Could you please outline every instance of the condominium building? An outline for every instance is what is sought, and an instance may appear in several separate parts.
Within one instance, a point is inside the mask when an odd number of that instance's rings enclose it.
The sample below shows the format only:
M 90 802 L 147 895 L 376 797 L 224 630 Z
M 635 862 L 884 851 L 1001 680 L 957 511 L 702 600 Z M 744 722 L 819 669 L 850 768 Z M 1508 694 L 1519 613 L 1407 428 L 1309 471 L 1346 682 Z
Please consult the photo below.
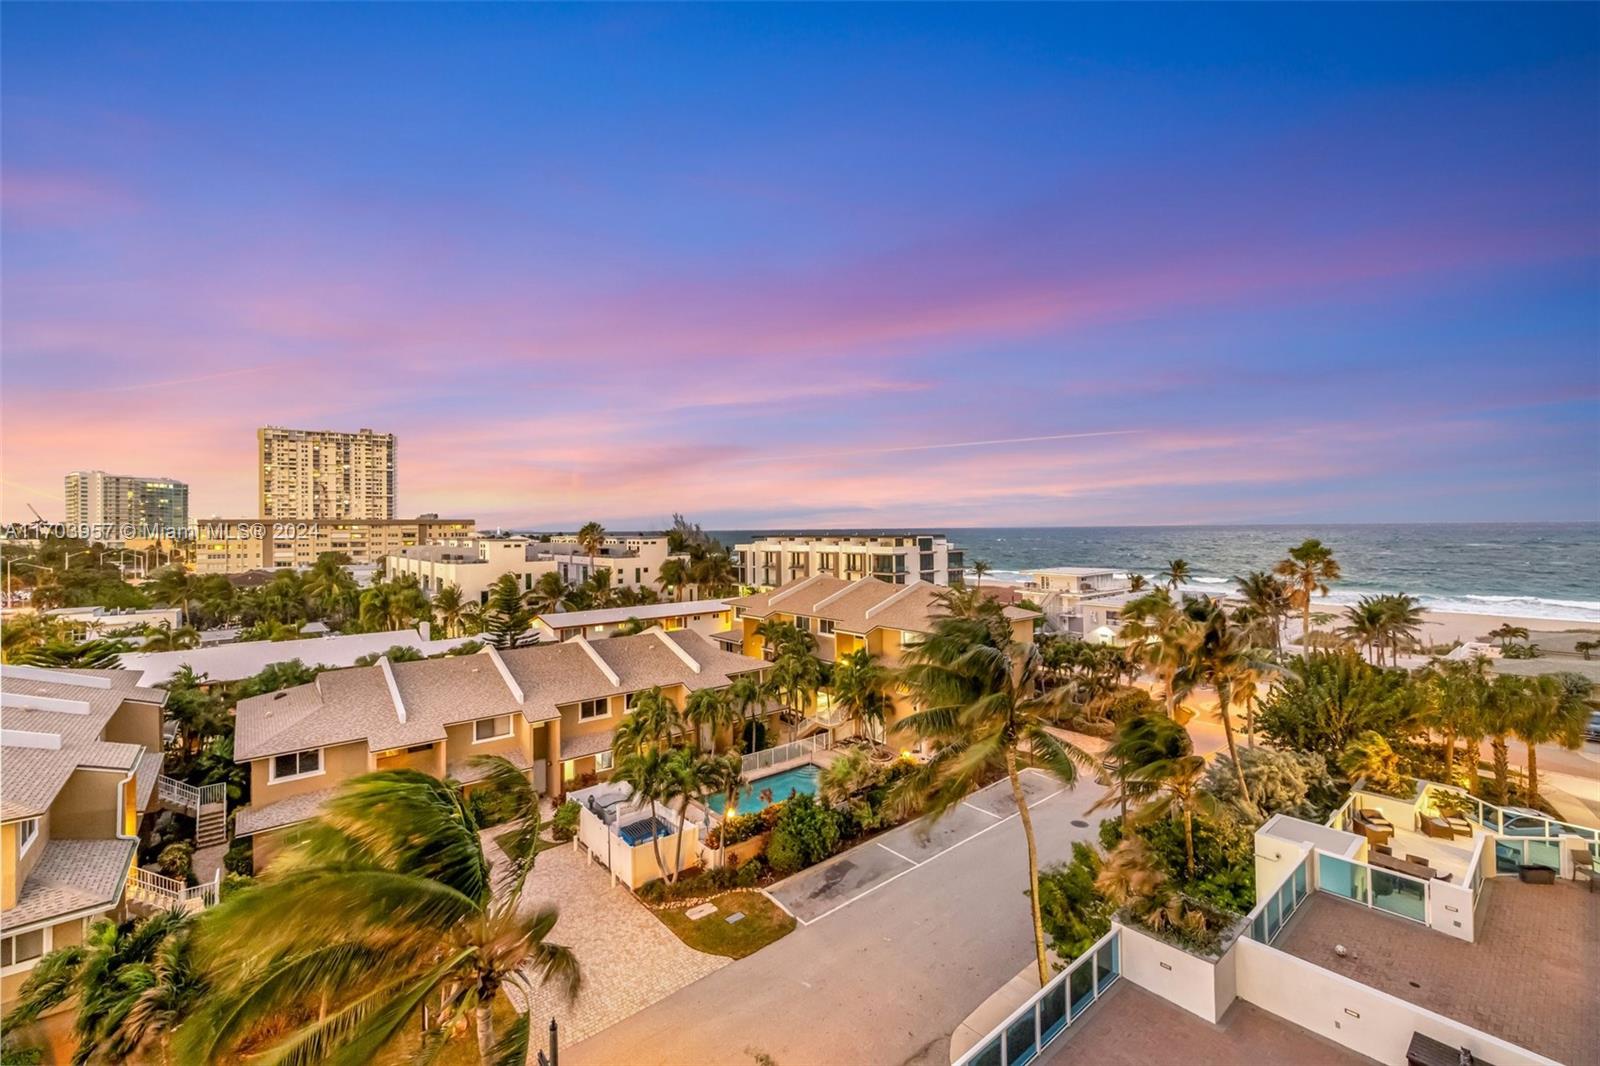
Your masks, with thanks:
M 512 574 L 523 591 L 529 591 L 544 574 L 555 573 L 569 586 L 589 581 L 592 571 L 607 570 L 612 588 L 657 588 L 661 567 L 670 554 L 665 537 L 608 538 L 592 558 L 571 539 L 560 538 L 544 541 L 523 537 L 452 537 L 401 549 L 384 560 L 388 575 L 411 574 L 430 596 L 448 584 L 459 587 L 463 600 L 486 604 L 493 585 L 505 574 Z
M 7 665 L 0 700 L 0 757 L 4 768 L 0 788 L 0 1009 L 9 1009 L 36 962 L 48 951 L 82 943 L 89 924 L 103 915 L 121 913 L 136 854 L 140 815 L 153 808 L 163 752 L 162 707 L 166 692 L 137 686 L 137 675 L 119 670 L 56 670 Z
M 65 476 L 65 518 L 68 534 L 93 541 L 114 544 L 137 538 L 178 536 L 189 524 L 189 490 L 187 484 L 172 478 L 114 474 L 99 470 L 73 471 Z
M 1128 576 L 1112 569 L 1080 566 L 1061 566 L 1024 571 L 1026 581 L 1021 591 L 1040 606 L 1047 631 L 1099 643 L 1109 643 L 1115 639 L 1121 627 L 1121 607 L 1134 597 Z
M 729 649 L 761 660 L 770 657 L 762 631 L 763 622 L 788 622 L 814 638 L 817 658 L 833 663 L 863 649 L 885 668 L 896 667 L 905 651 L 921 643 L 947 612 L 940 600 L 941 587 L 917 579 L 897 588 L 870 576 L 851 581 L 820 573 L 774 590 L 729 600 L 736 616 L 731 630 L 712 637 Z M 817 697 L 797 731 L 800 737 L 829 729 L 834 739 L 848 736 L 852 730 L 848 717 L 832 706 L 831 695 L 825 688 Z M 1017 642 L 1032 644 L 1038 613 L 1019 606 L 1003 607 Z M 889 706 L 884 725 L 889 727 L 916 709 L 905 692 L 897 687 L 888 692 Z
M 965 566 L 963 550 L 952 547 L 944 536 L 925 534 L 847 535 L 817 535 L 801 534 L 761 536 L 748 543 L 736 545 L 732 555 L 741 583 L 756 588 L 769 588 L 823 573 L 850 581 L 869 576 L 898 585 L 917 580 L 934 585 L 944 586 L 962 583 Z
M 239 702 L 234 758 L 250 768 L 252 804 L 236 813 L 236 835 L 252 838 L 256 869 L 263 869 L 300 823 L 313 818 L 340 783 L 372 770 L 410 768 L 472 785 L 483 777 L 472 756 L 500 754 L 525 770 L 538 790 L 558 798 L 571 787 L 609 776 L 614 735 L 639 693 L 656 688 L 681 708 L 692 691 L 726 688 L 737 675 L 761 671 L 766 664 L 722 650 L 697 631 L 652 629 L 640 634 L 590 642 L 583 638 L 500 651 L 490 647 L 472 655 L 326 671 L 309 684 Z
M 267 520 L 308 519 L 392 519 L 396 511 L 396 436 L 361 428 L 357 433 L 265 427 L 258 430 L 260 502 L 259 514 Z
M 657 587 L 662 565 L 672 554 L 667 536 L 660 534 L 619 534 L 606 536 L 594 558 L 578 544 L 576 534 L 556 534 L 541 545 L 541 551 L 557 562 L 557 569 L 566 583 L 576 584 L 589 580 L 593 571 L 608 569 L 613 587 Z
M 475 530 L 475 520 L 424 515 L 410 519 L 276 520 L 261 518 L 199 520 L 195 525 L 194 570 L 201 574 L 236 574 L 254 570 L 310 567 L 323 552 L 344 552 L 355 566 L 372 565 L 409 547 L 468 536 Z

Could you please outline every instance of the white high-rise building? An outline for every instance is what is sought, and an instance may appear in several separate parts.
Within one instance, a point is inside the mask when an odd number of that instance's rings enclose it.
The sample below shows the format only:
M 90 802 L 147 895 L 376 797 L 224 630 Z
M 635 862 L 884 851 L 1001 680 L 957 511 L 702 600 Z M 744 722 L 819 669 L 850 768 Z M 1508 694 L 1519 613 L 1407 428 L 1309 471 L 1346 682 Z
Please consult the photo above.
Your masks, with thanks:
M 179 536 L 189 526 L 188 484 L 171 478 L 112 474 L 100 470 L 73 471 L 65 476 L 65 520 L 70 534 L 101 542 L 116 543 L 129 539 Z
M 309 519 L 390 519 L 396 516 L 396 437 L 364 428 L 355 433 L 266 427 L 258 430 L 260 491 L 259 517 L 265 520 Z
M 754 538 L 753 542 L 736 545 L 732 555 L 741 583 L 758 588 L 779 586 L 816 574 L 827 574 L 848 580 L 871 576 L 896 585 L 918 580 L 939 586 L 961 583 L 965 567 L 963 550 L 952 547 L 943 535 L 913 534 L 854 535 L 778 534 Z

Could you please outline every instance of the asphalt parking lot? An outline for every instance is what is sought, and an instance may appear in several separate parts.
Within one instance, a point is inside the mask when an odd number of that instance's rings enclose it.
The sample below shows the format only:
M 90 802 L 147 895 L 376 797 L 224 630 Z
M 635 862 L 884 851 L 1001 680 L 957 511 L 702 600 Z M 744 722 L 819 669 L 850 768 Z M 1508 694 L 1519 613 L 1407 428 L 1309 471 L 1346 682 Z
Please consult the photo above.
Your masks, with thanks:
M 980 790 L 935 823 L 922 819 L 892 830 L 772 886 L 766 894 L 804 925 L 819 921 L 941 855 L 1017 817 L 1009 782 L 1002 780 Z M 1020 775 L 1030 810 L 1061 792 L 1062 785 L 1039 771 L 1026 770 Z

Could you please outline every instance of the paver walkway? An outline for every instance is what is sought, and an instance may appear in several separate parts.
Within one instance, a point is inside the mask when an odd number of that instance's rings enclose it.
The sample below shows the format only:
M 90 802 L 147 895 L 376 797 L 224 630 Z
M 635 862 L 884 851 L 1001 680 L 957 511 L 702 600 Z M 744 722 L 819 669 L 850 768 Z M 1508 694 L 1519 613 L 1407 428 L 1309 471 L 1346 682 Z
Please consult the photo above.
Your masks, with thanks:
M 554 993 L 544 994 L 535 1004 L 536 1031 L 555 1016 L 564 1048 L 606 1028 L 729 963 L 730 959 L 704 954 L 685 945 L 623 887 L 612 885 L 606 870 L 567 844 L 540 853 L 524 892 L 524 908 L 556 907 L 561 914 L 550 939 L 571 949 L 578 958 L 583 984 L 577 1000 L 568 1006 Z M 498 845 L 486 840 L 485 847 L 492 860 L 504 860 Z

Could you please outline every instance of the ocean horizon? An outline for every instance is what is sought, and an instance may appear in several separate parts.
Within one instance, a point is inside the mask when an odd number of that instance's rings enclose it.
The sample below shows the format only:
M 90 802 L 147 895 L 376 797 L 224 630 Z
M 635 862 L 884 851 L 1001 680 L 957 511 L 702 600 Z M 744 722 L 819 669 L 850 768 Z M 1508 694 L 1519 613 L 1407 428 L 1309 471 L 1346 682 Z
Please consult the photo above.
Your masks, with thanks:
M 706 530 L 727 548 L 756 536 L 780 533 L 880 535 L 916 532 L 942 533 L 964 551 L 967 564 L 980 559 L 991 565 L 990 580 L 1018 581 L 1024 570 L 1065 565 L 1101 566 L 1152 577 L 1174 557 L 1188 561 L 1196 588 L 1223 586 L 1250 570 L 1268 570 L 1295 545 L 1313 536 L 1331 547 L 1344 575 L 1323 602 L 1336 609 L 1373 593 L 1409 593 L 1433 611 L 1600 623 L 1600 522 L 1547 522 L 1543 523 L 1306 523 L 1197 526 L 1135 526 L 795 528 Z

